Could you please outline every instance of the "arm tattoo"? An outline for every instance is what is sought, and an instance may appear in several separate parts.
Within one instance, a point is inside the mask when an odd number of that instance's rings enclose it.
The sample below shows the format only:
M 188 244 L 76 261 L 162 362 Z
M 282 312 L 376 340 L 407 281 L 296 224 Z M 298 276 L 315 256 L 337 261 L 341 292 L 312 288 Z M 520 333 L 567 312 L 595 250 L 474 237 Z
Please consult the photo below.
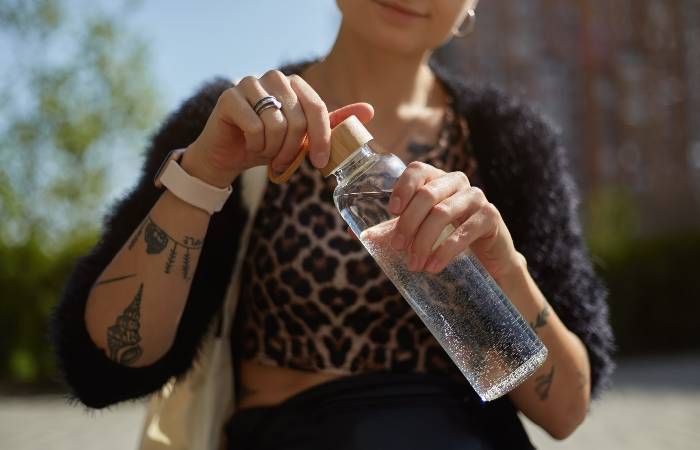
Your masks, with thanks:
M 530 324 L 533 330 L 533 331 L 537 332 L 537 329 L 542 327 L 547 324 L 547 318 L 550 313 L 549 305 L 546 302 L 543 308 L 538 314 L 534 322 Z
M 555 368 L 553 365 L 549 373 L 536 377 L 535 382 L 535 390 L 541 401 L 542 400 L 546 400 L 551 386 L 554 374 Z
M 142 349 L 139 344 L 141 337 L 139 333 L 140 325 L 140 308 L 143 289 L 143 283 L 141 283 L 137 292 L 133 300 L 116 320 L 116 323 L 107 329 L 107 339 L 110 358 L 122 364 L 130 365 L 136 361 L 142 354 Z
M 128 246 L 128 249 L 131 250 L 137 241 L 139 237 L 143 231 L 145 225 L 148 219 L 149 218 L 145 218 L 141 223 L 135 234 L 131 240 Z
M 136 274 L 135 272 L 134 274 L 132 274 L 105 279 L 97 281 L 95 285 L 98 285 L 110 283 L 130 278 L 137 275 Z
M 171 245 L 164 267 L 164 272 L 168 274 L 172 272 L 178 253 L 178 248 L 184 249 L 184 253 L 182 260 L 181 274 L 185 280 L 191 279 L 191 259 L 190 250 L 199 250 L 203 245 L 203 239 L 190 236 L 185 236 L 184 240 L 181 242 L 172 237 L 153 221 L 148 215 L 132 239 L 128 247 L 129 249 L 133 248 L 139 236 L 143 233 L 146 246 L 146 253 L 155 255 L 160 254 Z

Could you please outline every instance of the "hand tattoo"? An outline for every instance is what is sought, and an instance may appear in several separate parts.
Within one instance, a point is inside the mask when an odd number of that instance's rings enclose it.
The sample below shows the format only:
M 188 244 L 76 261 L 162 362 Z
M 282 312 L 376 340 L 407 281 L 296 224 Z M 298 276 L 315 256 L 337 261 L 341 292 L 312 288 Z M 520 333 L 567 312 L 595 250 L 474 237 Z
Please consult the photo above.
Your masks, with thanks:
M 537 332 L 537 329 L 542 327 L 547 324 L 547 318 L 550 313 L 549 305 L 546 302 L 543 308 L 537 316 L 534 322 L 530 324 L 533 330 L 533 331 Z
M 189 236 L 185 236 L 183 242 L 178 241 L 172 237 L 153 221 L 150 216 L 147 216 L 130 242 L 128 248 L 132 249 L 141 234 L 144 234 L 144 238 L 146 245 L 146 254 L 161 254 L 172 242 L 172 246 L 167 256 L 164 268 L 165 273 L 171 273 L 177 256 L 177 251 L 178 247 L 184 248 L 185 252 L 183 256 L 181 272 L 184 279 L 188 280 L 191 279 L 191 261 L 190 250 L 200 250 L 203 244 L 203 239 L 193 237 Z
M 143 289 L 143 283 L 141 283 L 134 299 L 126 308 L 121 315 L 117 317 L 116 323 L 107 329 L 107 339 L 109 350 L 109 357 L 113 360 L 126 365 L 130 365 L 136 361 L 142 354 L 142 349 L 139 343 L 141 339 L 139 332 L 140 326 L 140 307 Z
M 536 377 L 535 382 L 535 390 L 541 401 L 542 400 L 546 400 L 551 386 L 554 374 L 555 369 L 554 364 L 548 374 L 547 374 Z

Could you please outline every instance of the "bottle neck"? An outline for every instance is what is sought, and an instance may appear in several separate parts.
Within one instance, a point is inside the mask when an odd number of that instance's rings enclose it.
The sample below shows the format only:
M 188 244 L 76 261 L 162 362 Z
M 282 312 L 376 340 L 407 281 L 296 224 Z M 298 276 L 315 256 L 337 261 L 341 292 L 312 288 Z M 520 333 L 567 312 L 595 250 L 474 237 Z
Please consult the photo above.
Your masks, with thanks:
M 351 154 L 336 167 L 331 173 L 334 174 L 339 185 L 347 183 L 364 169 L 377 155 L 367 144 L 364 144 Z

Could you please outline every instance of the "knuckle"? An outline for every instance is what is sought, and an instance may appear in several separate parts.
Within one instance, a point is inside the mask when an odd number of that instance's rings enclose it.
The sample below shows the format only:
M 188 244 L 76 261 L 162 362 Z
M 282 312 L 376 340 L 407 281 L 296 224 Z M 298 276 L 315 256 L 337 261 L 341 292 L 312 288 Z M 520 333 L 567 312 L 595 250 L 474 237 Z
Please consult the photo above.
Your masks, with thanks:
M 231 104 L 235 100 L 237 96 L 236 89 L 235 87 L 230 87 L 223 91 L 220 95 L 218 99 L 218 103 L 225 105 L 227 105 Z
M 407 165 L 407 169 L 418 170 L 416 169 L 421 169 L 423 165 L 423 163 L 419 161 L 412 161 Z
M 449 206 L 444 203 L 438 203 L 432 207 L 431 214 L 438 219 L 442 221 L 450 221 L 452 216 Z
M 486 197 L 484 193 L 480 188 L 472 186 L 472 187 L 468 188 L 471 193 L 473 199 L 481 206 L 485 206 L 487 202 Z
M 280 71 L 276 69 L 272 69 L 267 71 L 262 75 L 261 79 L 277 81 L 286 81 L 286 76 Z
M 257 78 L 251 75 L 247 75 L 243 77 L 242 77 L 237 84 L 237 86 L 241 86 L 243 87 L 254 83 L 257 82 Z
M 425 185 L 417 189 L 416 195 L 421 199 L 432 203 L 436 203 L 437 199 L 437 195 L 432 187 L 428 185 Z
M 500 213 L 494 204 L 489 202 L 486 202 L 482 209 L 485 215 L 488 219 L 495 219 L 499 217 Z
M 477 197 L 481 197 L 485 198 L 485 196 L 483 190 L 478 187 L 474 186 L 471 186 L 470 189 L 473 194 Z
M 469 180 L 466 174 L 462 171 L 457 171 L 453 172 L 454 176 L 463 184 L 470 185 Z

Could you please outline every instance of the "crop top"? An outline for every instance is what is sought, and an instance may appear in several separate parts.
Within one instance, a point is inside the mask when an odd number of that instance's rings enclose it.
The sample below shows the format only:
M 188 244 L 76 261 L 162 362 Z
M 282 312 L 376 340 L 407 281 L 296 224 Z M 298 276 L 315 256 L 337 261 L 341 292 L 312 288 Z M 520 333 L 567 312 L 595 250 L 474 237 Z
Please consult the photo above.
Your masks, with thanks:
M 356 241 L 350 239 L 330 199 L 335 177 L 324 180 L 304 165 L 288 185 L 269 185 L 264 209 L 254 218 L 246 201 L 258 193 L 242 176 L 234 181 L 234 192 L 222 211 L 212 216 L 173 345 L 157 363 L 141 367 L 128 367 L 114 362 L 91 339 L 86 329 L 85 308 L 93 284 L 163 194 L 151 181 L 167 152 L 190 144 L 200 135 L 221 93 L 232 86 L 230 79 L 216 76 L 168 116 L 150 140 L 138 184 L 108 208 L 99 240 L 87 254 L 77 260 L 50 318 L 50 337 L 61 377 L 69 389 L 69 398 L 96 409 L 155 393 L 170 380 L 184 379 L 206 346 L 204 339 L 210 332 L 223 333 L 222 304 L 229 293 L 249 314 L 236 315 L 234 321 L 252 317 L 245 327 L 230 328 L 231 336 L 240 335 L 248 357 L 294 367 L 346 371 L 383 367 L 412 370 L 454 368 L 389 283 Z M 608 292 L 601 278 L 596 274 L 584 238 L 577 210 L 581 200 L 566 154 L 554 129 L 537 110 L 499 89 L 466 81 L 463 76 L 431 60 L 432 68 L 454 97 L 453 107 L 469 126 L 468 140 L 463 147 L 422 152 L 417 159 L 446 167 L 465 168 L 473 183 L 482 188 L 504 218 L 515 245 L 527 260 L 529 273 L 565 326 L 583 341 L 591 363 L 591 397 L 599 397 L 611 381 L 615 343 L 609 321 Z M 228 292 L 234 274 L 240 280 L 236 265 L 246 257 L 241 240 L 250 218 L 258 223 L 248 258 L 246 277 L 237 293 Z M 298 72 L 310 60 L 281 65 L 280 70 L 287 75 Z M 478 164 L 478 174 L 464 157 L 473 154 Z M 325 248 L 336 261 L 323 257 Z M 235 369 L 239 354 L 232 355 Z M 265 276 L 273 269 L 278 276 Z
M 287 183 L 279 185 L 269 182 L 256 215 L 242 269 L 242 285 L 232 333 L 234 357 L 295 369 L 348 374 L 376 370 L 428 372 L 450 375 L 459 374 L 457 367 L 360 242 L 350 236 L 345 223 L 334 205 L 332 195 L 337 182 L 334 176 L 325 177 L 305 159 Z M 396 154 L 407 164 L 412 160 L 422 161 L 447 171 L 464 170 L 473 185 L 479 185 L 466 119 L 454 111 L 452 97 L 448 98 L 437 141 L 431 144 L 408 144 L 406 157 Z

